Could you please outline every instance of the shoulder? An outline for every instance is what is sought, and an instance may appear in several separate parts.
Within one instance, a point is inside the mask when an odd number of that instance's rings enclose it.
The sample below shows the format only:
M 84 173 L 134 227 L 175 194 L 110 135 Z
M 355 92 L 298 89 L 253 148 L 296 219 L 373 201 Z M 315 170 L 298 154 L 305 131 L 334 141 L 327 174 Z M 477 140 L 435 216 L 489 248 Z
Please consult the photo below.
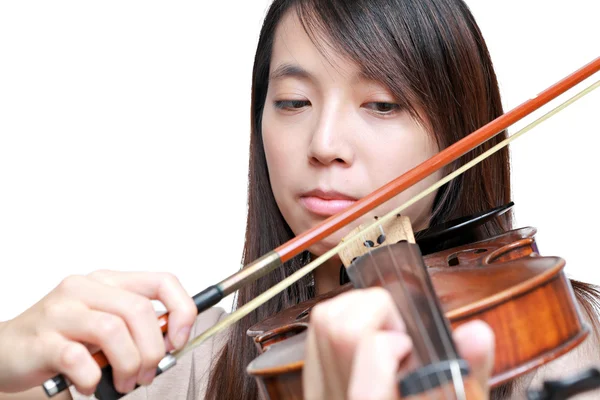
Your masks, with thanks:
M 195 321 L 192 331 L 190 335 L 190 341 L 195 336 L 203 332 L 212 326 L 227 315 L 223 308 L 217 307 L 213 307 L 198 315 Z
M 212 364 L 226 340 L 227 332 L 219 332 L 180 358 L 175 366 L 155 379 L 152 384 L 146 387 L 141 387 L 122 398 L 126 400 L 155 400 L 169 398 L 203 398 Z M 190 334 L 189 342 L 228 315 L 221 307 L 214 307 L 198 315 Z M 71 392 L 74 400 L 95 400 L 95 397 L 82 396 L 72 387 Z

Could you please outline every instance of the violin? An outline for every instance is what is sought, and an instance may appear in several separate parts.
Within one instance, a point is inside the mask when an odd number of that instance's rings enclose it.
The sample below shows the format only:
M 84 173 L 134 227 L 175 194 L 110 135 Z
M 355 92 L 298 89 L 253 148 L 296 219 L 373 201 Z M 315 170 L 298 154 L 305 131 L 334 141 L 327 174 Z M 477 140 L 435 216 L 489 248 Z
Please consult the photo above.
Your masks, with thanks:
M 494 388 L 566 353 L 578 345 L 588 336 L 590 329 L 582 320 L 570 282 L 564 274 L 565 259 L 542 256 L 538 253 L 535 237 L 536 230 L 530 227 L 520 228 L 483 240 L 422 255 L 429 249 L 416 243 L 406 217 L 399 217 L 386 226 L 381 225 L 362 234 L 362 243 L 339 255 L 345 268 L 354 279 L 340 288 L 289 308 L 251 327 L 248 331 L 261 354 L 246 369 L 256 380 L 265 399 L 302 399 L 302 374 L 304 347 L 311 309 L 319 303 L 356 287 L 383 286 L 392 293 L 407 325 L 421 369 L 400 384 L 402 399 L 431 390 L 446 382 L 452 382 L 450 366 L 454 360 L 463 374 L 468 374 L 468 367 L 458 356 L 450 335 L 450 330 L 472 320 L 484 320 L 496 334 L 495 361 L 489 387 Z M 463 222 L 452 221 L 452 226 L 435 236 L 439 238 L 452 232 L 460 237 L 467 237 L 474 228 L 511 207 L 512 203 Z M 478 399 L 484 397 L 470 393 L 463 398 Z M 417 311 L 419 322 L 412 316 Z
M 253 299 L 189 342 L 183 349 L 166 355 L 157 368 L 157 376 L 172 367 L 178 359 L 213 335 L 236 322 L 284 289 L 308 274 L 332 256 L 339 254 L 352 284 L 289 309 L 252 327 L 248 334 L 253 337 L 261 355 L 248 366 L 248 373 L 257 379 L 264 395 L 271 398 L 301 398 L 301 348 L 312 305 L 354 287 L 384 286 L 396 297 L 417 305 L 405 318 L 412 322 L 412 338 L 424 336 L 429 343 L 416 346 L 420 367 L 401 381 L 400 392 L 418 395 L 427 389 L 422 380 L 437 382 L 434 390 L 462 390 L 463 398 L 479 398 L 480 394 L 468 384 L 469 370 L 448 340 L 450 330 L 472 319 L 482 319 L 492 327 L 498 342 L 491 386 L 496 386 L 558 357 L 580 344 L 589 333 L 574 302 L 573 289 L 563 273 L 565 261 L 557 257 L 543 257 L 538 253 L 533 228 L 518 229 L 478 242 L 459 243 L 465 226 L 472 226 L 477 217 L 414 234 L 401 215 L 402 211 L 599 86 L 600 82 L 596 82 L 567 101 L 451 173 L 401 206 L 367 226 L 359 227 L 335 247 Z M 487 141 L 600 70 L 599 57 L 532 98 L 475 131 L 344 210 L 247 265 L 237 273 L 193 296 L 198 314 L 215 305 L 226 296 L 282 265 L 326 237 Z M 569 393 L 597 385 L 600 380 L 594 370 L 568 381 L 550 383 L 548 394 Z M 95 396 L 102 400 L 123 397 L 113 387 L 111 368 L 102 352 L 93 354 L 103 374 Z M 70 385 L 64 376 L 58 375 L 42 384 L 46 393 L 50 398 Z M 385 225 L 392 232 L 404 232 L 401 240 L 383 239 Z M 423 249 L 445 242 L 445 247 L 424 255 Z M 166 313 L 158 319 L 163 333 L 168 330 Z M 379 235 L 360 241 L 370 234 L 378 229 Z M 398 307 L 408 303 L 397 300 Z M 403 267 L 396 267 L 400 259 Z M 374 244 L 365 248 L 364 243 Z

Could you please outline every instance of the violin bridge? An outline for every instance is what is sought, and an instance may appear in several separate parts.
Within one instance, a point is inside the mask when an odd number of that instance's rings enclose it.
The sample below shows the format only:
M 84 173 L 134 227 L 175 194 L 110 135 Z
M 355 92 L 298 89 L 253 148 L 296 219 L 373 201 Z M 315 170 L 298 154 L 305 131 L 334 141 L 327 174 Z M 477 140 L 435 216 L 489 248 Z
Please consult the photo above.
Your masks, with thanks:
M 409 217 L 405 216 L 397 215 L 393 218 L 365 230 L 365 224 L 360 225 L 352 230 L 341 241 L 343 242 L 357 233 L 361 232 L 359 237 L 355 239 L 339 252 L 340 259 L 346 268 L 357 258 L 373 250 L 378 247 L 404 241 L 415 244 L 415 239 Z M 374 217 L 375 221 L 379 217 Z

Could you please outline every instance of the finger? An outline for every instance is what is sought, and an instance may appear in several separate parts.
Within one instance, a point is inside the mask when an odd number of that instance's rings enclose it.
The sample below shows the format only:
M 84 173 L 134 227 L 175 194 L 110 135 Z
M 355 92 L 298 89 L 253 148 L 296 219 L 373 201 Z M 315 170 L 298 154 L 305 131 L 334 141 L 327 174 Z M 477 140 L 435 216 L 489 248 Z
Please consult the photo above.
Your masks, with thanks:
M 123 393 L 131 391 L 139 380 L 138 375 L 141 368 L 141 361 L 142 357 L 131 336 L 126 324 L 119 316 L 99 311 L 87 309 L 84 305 L 71 304 L 67 307 L 61 304 L 60 309 L 51 312 L 56 322 L 55 329 L 68 339 L 97 346 L 102 350 L 113 369 L 113 376 L 116 389 Z
M 83 277 L 73 277 L 68 281 L 64 281 L 59 293 L 65 293 L 70 298 L 77 298 L 89 308 L 118 316 L 124 321 L 139 351 L 141 364 L 137 381 L 141 384 L 150 384 L 155 375 L 156 367 L 166 352 L 163 336 L 159 326 L 155 311 L 150 300 L 144 296 L 90 279 Z M 107 325 L 110 329 L 115 328 L 111 325 Z
M 395 305 L 389 293 L 381 288 L 370 288 L 347 292 L 314 307 L 311 313 L 310 329 L 313 329 L 317 338 L 316 344 L 322 368 L 328 372 L 327 378 L 324 383 L 329 391 L 336 393 L 346 390 L 356 347 L 363 336 L 382 330 L 405 331 L 405 326 Z
M 388 292 L 381 288 L 370 288 L 347 292 L 332 299 L 316 306 L 311 313 L 311 323 L 319 336 L 329 339 L 329 343 L 321 340 L 320 343 L 327 343 L 332 346 L 334 351 L 342 356 L 339 362 L 349 368 L 353 357 L 353 351 L 361 338 L 366 333 L 381 330 L 391 330 L 405 333 L 406 328 L 397 308 Z
M 315 331 L 309 327 L 306 342 L 305 355 L 305 359 L 302 377 L 303 391 L 305 398 L 315 400 L 325 399 L 336 400 L 336 398 L 331 390 L 326 385 L 331 383 L 326 369 L 321 362 L 323 356 L 320 352 L 318 346 L 319 338 L 315 336 Z
M 468 363 L 470 367 L 472 375 L 477 381 L 484 393 L 488 393 L 489 389 L 489 381 L 493 368 L 494 362 L 495 340 L 494 331 L 483 321 L 476 320 L 464 324 L 455 329 L 453 336 L 456 343 L 458 352 Z
M 412 342 L 407 334 L 393 331 L 379 331 L 372 335 L 364 336 L 361 340 L 356 350 L 348 392 L 348 399 L 366 400 L 373 399 L 399 399 L 397 381 L 399 363 L 411 352 Z M 372 382 L 377 382 L 376 386 Z
M 58 372 L 65 375 L 80 393 L 90 396 L 94 393 L 96 387 L 100 380 L 101 376 L 100 368 L 84 345 L 77 342 L 71 341 L 56 333 L 49 333 L 41 337 L 38 342 L 43 352 L 46 352 L 47 356 L 46 363 L 50 371 L 54 374 Z
M 170 342 L 178 349 L 184 346 L 188 339 L 191 328 L 197 316 L 197 309 L 192 299 L 184 289 L 180 282 L 174 275 L 167 273 L 141 272 L 116 272 L 103 270 L 92 273 L 92 277 L 104 283 L 134 292 L 150 299 L 160 300 L 165 306 L 169 313 L 168 322 L 169 326 L 168 335 Z
M 176 349 L 176 347 L 172 344 L 168 334 L 166 335 L 164 335 L 164 343 L 166 352 L 168 353 Z M 157 313 L 157 318 L 163 317 L 163 315 L 167 312 L 159 312 L 161 313 Z

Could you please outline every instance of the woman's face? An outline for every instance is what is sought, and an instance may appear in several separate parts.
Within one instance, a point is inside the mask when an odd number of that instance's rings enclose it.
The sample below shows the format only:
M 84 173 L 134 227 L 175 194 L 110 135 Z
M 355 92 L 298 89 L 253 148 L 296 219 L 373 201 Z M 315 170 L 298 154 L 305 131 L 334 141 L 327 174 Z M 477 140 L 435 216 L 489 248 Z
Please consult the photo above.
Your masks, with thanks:
M 367 195 L 435 154 L 438 150 L 430 135 L 406 111 L 399 109 L 390 91 L 379 83 L 365 79 L 356 65 L 331 50 L 326 57 L 314 46 L 295 14 L 291 11 L 280 23 L 276 32 L 270 68 L 270 78 L 262 122 L 262 134 L 272 189 L 277 203 L 285 219 L 296 235 L 310 229 L 330 216 L 340 212 L 357 200 Z M 311 252 L 318 256 L 337 244 L 357 224 L 373 221 L 373 216 L 381 216 L 397 207 L 441 177 L 437 173 L 411 188 L 310 248 Z M 430 195 L 401 213 L 409 217 L 415 231 L 426 227 L 434 195 Z

